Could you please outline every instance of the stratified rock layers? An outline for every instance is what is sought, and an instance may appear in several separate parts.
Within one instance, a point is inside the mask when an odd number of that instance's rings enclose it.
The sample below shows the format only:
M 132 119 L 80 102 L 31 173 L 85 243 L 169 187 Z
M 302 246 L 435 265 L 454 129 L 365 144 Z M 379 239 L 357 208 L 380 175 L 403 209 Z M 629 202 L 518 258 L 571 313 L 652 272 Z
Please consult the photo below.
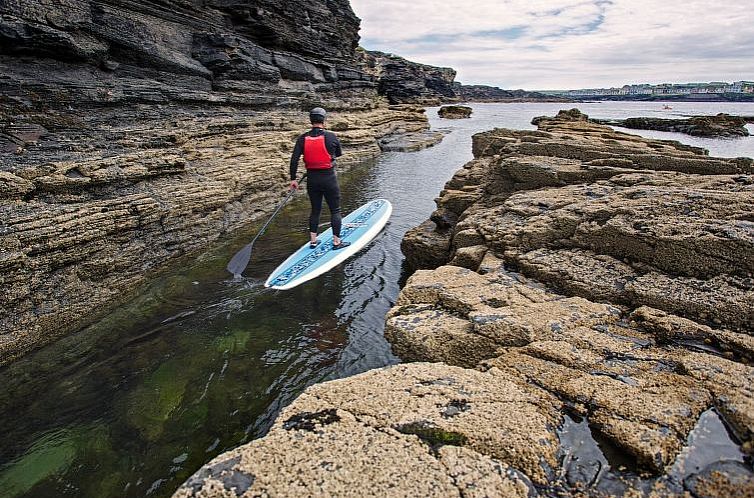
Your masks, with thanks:
M 308 127 L 306 109 L 318 104 L 330 110 L 329 126 L 340 135 L 346 154 L 339 163 L 340 169 L 378 154 L 381 138 L 401 148 L 391 135 L 425 131 L 428 126 L 422 108 L 389 106 L 377 93 L 376 79 L 361 70 L 355 56 L 359 23 L 346 0 L 322 3 L 257 1 L 240 3 L 171 1 L 131 2 L 0 0 L 0 309 L 0 364 L 77 328 L 123 298 L 152 272 L 179 256 L 202 247 L 232 229 L 262 216 L 279 202 L 287 185 L 287 161 L 296 135 Z M 411 146 L 438 139 L 417 134 Z
M 110 142 L 72 143 L 62 158 L 32 162 L 27 159 L 48 152 L 30 148 L 22 158 L 27 161 L 0 175 L 2 271 L 0 326 L 0 355 L 6 361 L 16 353 L 44 343 L 76 327 L 102 305 L 119 300 L 125 291 L 144 281 L 154 269 L 176 257 L 205 246 L 224 234 L 267 213 L 282 197 L 287 181 L 287 161 L 296 135 L 302 131 L 301 112 L 263 112 L 216 109 L 199 116 L 186 110 L 170 110 L 171 118 L 125 120 L 123 115 L 108 123 L 97 123 L 96 135 L 105 132 Z M 341 169 L 380 152 L 376 139 L 398 129 L 423 129 L 426 125 L 424 114 L 410 110 L 379 109 L 357 113 L 335 113 L 330 124 L 337 128 L 347 154 L 339 164 Z
M 410 496 L 754 496 L 751 456 L 754 451 L 754 290 L 751 283 L 754 270 L 754 179 L 751 159 L 713 159 L 695 148 L 623 134 L 589 122 L 575 110 L 539 119 L 539 131 L 494 130 L 474 136 L 474 158 L 446 184 L 430 221 L 407 234 L 402 246 L 410 262 L 426 267 L 410 277 L 387 319 L 386 334 L 396 353 L 409 363 L 315 386 L 284 410 L 268 436 L 217 458 L 182 487 L 175 496 L 251 496 L 295 492 L 318 496 Z
M 376 51 L 367 51 L 359 50 L 357 54 L 365 71 L 379 81 L 379 93 L 386 95 L 391 103 L 420 103 L 434 105 L 444 101 L 455 100 L 457 96 L 454 87 L 455 69 L 430 66 L 409 61 L 401 57 Z

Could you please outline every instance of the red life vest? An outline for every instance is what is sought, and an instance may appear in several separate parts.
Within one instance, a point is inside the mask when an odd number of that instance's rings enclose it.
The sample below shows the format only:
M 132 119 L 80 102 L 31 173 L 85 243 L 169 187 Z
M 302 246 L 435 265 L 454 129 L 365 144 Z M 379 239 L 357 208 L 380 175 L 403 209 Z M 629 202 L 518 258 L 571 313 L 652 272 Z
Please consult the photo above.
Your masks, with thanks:
M 328 169 L 332 167 L 332 159 L 325 145 L 325 134 L 313 137 L 305 135 L 303 159 L 307 170 L 315 170 Z

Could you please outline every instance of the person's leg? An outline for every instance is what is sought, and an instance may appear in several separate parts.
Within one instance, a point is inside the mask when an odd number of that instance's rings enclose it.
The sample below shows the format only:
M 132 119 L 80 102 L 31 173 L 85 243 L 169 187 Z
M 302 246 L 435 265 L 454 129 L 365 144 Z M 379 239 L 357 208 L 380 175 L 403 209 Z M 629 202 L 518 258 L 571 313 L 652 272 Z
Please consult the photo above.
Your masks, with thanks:
M 328 178 L 328 181 L 324 190 L 324 196 L 331 214 L 331 224 L 333 232 L 333 241 L 335 245 L 339 245 L 341 242 L 340 236 L 342 221 L 340 206 L 340 191 L 336 175 L 333 173 L 331 177 Z
M 316 244 L 319 223 L 322 207 L 322 203 L 324 192 L 316 176 L 310 176 L 307 186 L 307 191 L 311 205 L 311 210 L 309 219 L 310 241 L 312 244 Z

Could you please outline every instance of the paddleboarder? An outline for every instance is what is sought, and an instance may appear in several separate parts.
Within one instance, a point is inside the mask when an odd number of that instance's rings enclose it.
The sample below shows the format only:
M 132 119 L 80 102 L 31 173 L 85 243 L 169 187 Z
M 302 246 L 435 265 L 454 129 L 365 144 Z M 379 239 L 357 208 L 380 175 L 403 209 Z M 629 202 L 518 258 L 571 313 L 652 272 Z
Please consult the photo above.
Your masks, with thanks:
M 325 130 L 326 112 L 323 108 L 318 107 L 311 110 L 309 114 L 312 129 L 297 138 L 290 162 L 290 189 L 295 190 L 300 187 L 296 179 L 299 160 L 303 154 L 304 163 L 308 174 L 307 191 L 311 205 L 311 211 L 309 219 L 310 248 L 315 248 L 322 242 L 317 239 L 317 235 L 323 200 L 327 203 L 331 216 L 331 225 L 333 233 L 333 249 L 337 250 L 349 246 L 349 242 L 341 240 L 340 236 L 342 220 L 340 210 L 340 191 L 335 170 L 336 158 L 342 156 L 342 151 L 340 141 L 334 133 Z

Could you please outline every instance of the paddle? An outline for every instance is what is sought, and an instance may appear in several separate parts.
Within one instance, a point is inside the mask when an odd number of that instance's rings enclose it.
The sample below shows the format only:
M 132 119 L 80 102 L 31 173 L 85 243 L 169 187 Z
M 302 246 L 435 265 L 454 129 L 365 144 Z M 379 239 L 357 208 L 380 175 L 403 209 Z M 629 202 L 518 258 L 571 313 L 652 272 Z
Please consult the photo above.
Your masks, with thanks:
M 278 213 L 293 196 L 298 189 L 292 189 L 284 199 L 278 206 L 270 217 L 257 234 L 252 241 L 235 254 L 226 267 L 229 272 L 233 274 L 235 278 L 239 278 L 248 265 L 254 244 L 259 237 L 263 234 L 270 223 Z M 302 183 L 308 174 L 304 174 L 299 182 Z

